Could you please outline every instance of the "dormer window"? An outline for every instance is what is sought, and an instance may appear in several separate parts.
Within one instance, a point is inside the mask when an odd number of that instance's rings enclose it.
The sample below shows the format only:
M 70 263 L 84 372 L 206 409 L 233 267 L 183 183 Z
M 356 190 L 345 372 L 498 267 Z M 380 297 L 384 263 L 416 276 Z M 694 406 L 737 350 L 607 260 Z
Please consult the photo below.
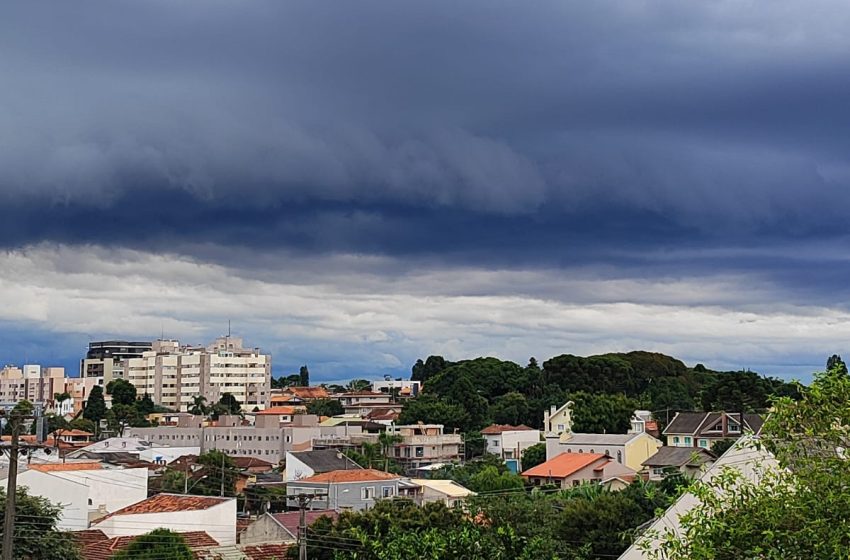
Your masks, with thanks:
M 741 429 L 740 430 L 740 426 L 737 422 L 729 421 L 728 426 L 728 431 L 731 433 L 740 433 Z

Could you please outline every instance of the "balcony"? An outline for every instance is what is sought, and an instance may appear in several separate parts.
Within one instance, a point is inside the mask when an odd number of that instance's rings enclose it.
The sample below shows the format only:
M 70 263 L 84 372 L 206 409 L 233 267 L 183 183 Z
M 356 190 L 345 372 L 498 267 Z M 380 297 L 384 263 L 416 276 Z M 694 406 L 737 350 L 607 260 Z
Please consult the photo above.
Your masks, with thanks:
M 423 446 L 450 445 L 460 445 L 462 442 L 462 436 L 459 434 L 444 434 L 442 435 L 425 435 L 403 436 L 402 445 L 419 445 Z

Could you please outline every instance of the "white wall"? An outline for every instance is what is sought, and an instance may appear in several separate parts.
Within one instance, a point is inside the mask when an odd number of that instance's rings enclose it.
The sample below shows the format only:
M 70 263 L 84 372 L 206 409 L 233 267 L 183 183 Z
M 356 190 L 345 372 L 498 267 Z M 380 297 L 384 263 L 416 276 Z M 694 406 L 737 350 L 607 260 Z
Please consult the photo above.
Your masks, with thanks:
M 236 520 L 237 510 L 235 497 L 225 502 L 203 510 L 119 515 L 111 517 L 93 525 L 92 529 L 101 529 L 108 537 L 123 536 L 133 536 L 140 535 L 161 527 L 178 532 L 205 531 L 221 545 L 231 545 L 236 544 Z
M 487 452 L 502 455 L 505 450 L 513 451 L 513 457 L 518 458 L 525 449 L 540 442 L 540 434 L 539 430 L 521 430 L 517 431 L 502 432 L 501 434 L 486 436 L 487 442 Z M 498 441 L 498 445 L 494 444 Z
M 88 502 L 89 490 L 87 486 L 78 482 L 68 480 L 35 470 L 28 470 L 18 474 L 17 481 L 18 487 L 27 487 L 28 494 L 45 498 L 55 505 L 59 505 L 61 509 L 57 526 L 61 530 L 83 530 L 88 528 Z M 5 488 L 6 481 L 4 479 L 3 484 Z
M 132 469 L 100 470 L 68 471 L 58 471 L 49 474 L 61 479 L 85 485 L 88 489 L 89 511 L 95 511 L 103 506 L 107 512 L 113 512 L 147 498 L 148 480 L 148 468 L 134 468 Z
M 165 464 L 169 464 L 181 456 L 190 455 L 201 455 L 201 448 L 198 446 L 194 447 L 189 446 L 185 447 L 156 447 L 139 452 L 139 459 L 154 463 L 161 463 L 163 460 Z
M 290 482 L 313 476 L 315 473 L 313 469 L 297 458 L 298 457 L 294 454 L 287 452 L 285 456 L 285 478 L 286 482 Z

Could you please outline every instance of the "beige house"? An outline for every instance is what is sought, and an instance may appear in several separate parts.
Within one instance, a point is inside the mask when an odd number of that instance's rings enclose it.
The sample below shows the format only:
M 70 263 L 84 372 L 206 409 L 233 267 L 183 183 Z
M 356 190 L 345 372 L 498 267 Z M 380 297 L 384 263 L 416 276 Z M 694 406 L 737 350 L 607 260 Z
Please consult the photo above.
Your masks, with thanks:
M 460 507 L 468 497 L 476 495 L 475 493 L 452 480 L 424 479 L 411 479 L 412 483 L 420 487 L 415 499 L 421 504 L 432 502 L 441 502 L 450 507 Z
M 614 478 L 630 482 L 637 475 L 636 471 L 616 462 L 606 455 L 598 453 L 572 453 L 564 452 L 554 458 L 523 472 L 522 476 L 533 485 L 555 484 L 565 489 L 585 483 L 594 483 L 599 484 Z
M 401 441 L 393 445 L 392 457 L 408 471 L 438 463 L 459 461 L 462 455 L 462 436 L 458 434 L 445 434 L 443 425 L 437 424 L 412 424 L 414 425 L 392 426 L 387 429 L 387 433 L 400 436 Z
M 552 406 L 549 411 L 544 411 L 543 420 L 543 432 L 548 435 L 550 434 L 559 435 L 572 429 L 572 425 L 571 410 L 574 402 L 570 401 L 558 408 Z
M 546 435 L 547 459 L 551 459 L 565 452 L 572 453 L 598 453 L 609 456 L 613 460 L 630 468 L 635 471 L 641 471 L 643 462 L 656 453 L 662 445 L 661 441 L 645 433 L 613 434 L 596 434 L 564 432 L 560 436 Z

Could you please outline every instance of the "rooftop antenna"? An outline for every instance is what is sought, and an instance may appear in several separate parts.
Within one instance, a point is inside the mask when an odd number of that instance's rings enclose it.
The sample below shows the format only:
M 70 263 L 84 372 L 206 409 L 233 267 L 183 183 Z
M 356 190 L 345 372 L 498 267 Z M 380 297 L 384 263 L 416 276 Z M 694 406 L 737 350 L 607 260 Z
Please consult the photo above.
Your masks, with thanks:
M 231 321 L 232 320 L 228 319 L 228 335 L 227 333 L 228 339 L 231 335 Z

